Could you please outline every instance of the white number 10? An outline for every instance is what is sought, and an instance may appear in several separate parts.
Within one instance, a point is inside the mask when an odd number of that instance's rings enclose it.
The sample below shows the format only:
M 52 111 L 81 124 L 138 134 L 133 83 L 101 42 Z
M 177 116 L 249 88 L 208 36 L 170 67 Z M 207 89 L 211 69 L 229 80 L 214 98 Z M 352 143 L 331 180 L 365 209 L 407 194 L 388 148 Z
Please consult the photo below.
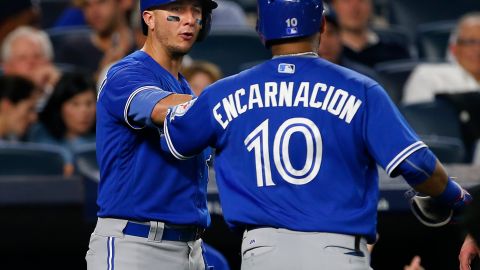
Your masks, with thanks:
M 273 156 L 275 167 L 283 179 L 289 183 L 297 185 L 303 185 L 313 180 L 318 174 L 320 167 L 322 155 L 322 140 L 320 132 L 317 126 L 311 120 L 304 118 L 291 118 L 283 123 L 279 128 L 275 135 L 273 145 Z M 257 185 L 258 187 L 275 185 L 272 179 L 270 160 L 269 131 L 269 120 L 267 119 L 252 131 L 245 139 L 244 143 L 248 151 L 254 150 L 256 170 Z M 299 170 L 294 169 L 290 160 L 289 147 L 291 137 L 295 132 L 299 132 L 305 137 L 306 143 L 306 160 L 303 168 Z
M 295 18 L 288 18 L 286 21 L 287 27 L 296 27 L 298 24 L 297 18 L 293 17 Z

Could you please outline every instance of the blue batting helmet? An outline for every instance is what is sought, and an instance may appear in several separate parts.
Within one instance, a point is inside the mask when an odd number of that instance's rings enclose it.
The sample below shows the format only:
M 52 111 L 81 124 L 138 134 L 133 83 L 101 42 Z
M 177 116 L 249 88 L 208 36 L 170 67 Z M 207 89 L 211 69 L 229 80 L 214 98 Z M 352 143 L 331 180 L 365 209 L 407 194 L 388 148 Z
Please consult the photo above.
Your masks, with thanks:
M 202 28 L 198 36 L 197 41 L 202 41 L 208 34 L 210 30 L 211 24 L 212 10 L 216 8 L 219 5 L 215 1 L 211 0 L 199 0 L 202 4 Z M 140 0 L 140 17 L 142 25 L 143 35 L 147 35 L 148 31 L 148 27 L 143 19 L 143 11 L 154 8 L 159 6 L 177 1 L 178 0 Z
M 257 30 L 263 43 L 267 46 L 268 41 L 275 40 L 307 36 L 312 35 L 320 31 L 323 13 L 323 4 L 322 0 L 258 0 L 258 9 Z

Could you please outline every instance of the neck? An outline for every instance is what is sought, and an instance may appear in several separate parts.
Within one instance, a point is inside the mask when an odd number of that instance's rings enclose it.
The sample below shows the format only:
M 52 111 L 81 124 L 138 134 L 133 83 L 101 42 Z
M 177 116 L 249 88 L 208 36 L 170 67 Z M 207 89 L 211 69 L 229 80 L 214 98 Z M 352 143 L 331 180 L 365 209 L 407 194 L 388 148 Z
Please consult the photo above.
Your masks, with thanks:
M 7 131 L 6 126 L 6 119 L 4 117 L 0 116 L 0 139 L 6 136 Z
M 178 74 L 180 70 L 183 58 L 183 56 L 175 55 L 170 52 L 163 47 L 158 45 L 160 43 L 155 43 L 152 39 L 147 37 L 144 47 L 141 49 L 149 55 L 160 65 L 176 78 L 178 79 Z
M 302 39 L 290 41 L 285 43 L 273 44 L 271 47 L 272 54 L 275 56 L 288 55 L 293 55 L 307 53 L 318 52 L 318 37 L 316 34 L 314 39 Z
M 472 75 L 477 82 L 480 83 L 480 74 L 472 74 Z
M 368 29 L 345 29 L 341 31 L 341 37 L 342 41 L 345 45 L 346 46 L 354 50 L 360 50 L 366 47 L 368 43 L 368 36 L 369 32 Z

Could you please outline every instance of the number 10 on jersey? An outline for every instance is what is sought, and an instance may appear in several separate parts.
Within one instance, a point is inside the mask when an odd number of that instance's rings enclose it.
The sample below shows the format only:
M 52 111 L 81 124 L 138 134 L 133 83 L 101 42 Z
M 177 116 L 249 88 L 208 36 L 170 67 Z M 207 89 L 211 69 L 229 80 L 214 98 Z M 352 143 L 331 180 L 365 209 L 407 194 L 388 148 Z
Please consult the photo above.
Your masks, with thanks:
M 273 146 L 269 146 L 269 120 L 267 119 L 259 125 L 245 138 L 244 143 L 250 153 L 254 149 L 257 184 L 258 187 L 271 186 L 275 185 L 272 178 L 272 167 L 270 161 L 270 148 L 273 149 L 272 155 L 274 160 L 274 165 L 283 180 L 291 184 L 300 185 L 306 184 L 313 180 L 318 174 L 320 168 L 322 156 L 322 140 L 320 132 L 317 126 L 310 120 L 306 118 L 292 118 L 287 120 L 279 127 L 274 136 Z M 292 166 L 290 158 L 289 148 L 292 135 L 297 132 L 301 133 L 304 136 L 306 144 L 305 161 L 304 167 L 298 170 Z

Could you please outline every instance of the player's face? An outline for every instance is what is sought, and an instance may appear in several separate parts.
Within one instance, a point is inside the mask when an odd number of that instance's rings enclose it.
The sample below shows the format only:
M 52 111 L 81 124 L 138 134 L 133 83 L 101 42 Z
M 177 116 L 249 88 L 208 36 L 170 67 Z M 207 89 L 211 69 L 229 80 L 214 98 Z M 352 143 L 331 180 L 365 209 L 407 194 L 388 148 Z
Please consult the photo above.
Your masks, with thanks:
M 120 16 L 119 4 L 117 0 L 86 0 L 83 9 L 85 15 L 85 19 L 92 28 L 101 35 L 109 35 L 114 29 L 118 19 L 118 16 Z
M 89 132 L 92 128 L 95 122 L 95 115 L 96 111 L 95 104 L 95 95 L 93 91 L 86 91 L 78 94 L 73 97 L 65 102 L 62 106 L 62 118 L 66 126 L 67 136 L 71 136 L 73 137 L 83 135 Z
M 202 10 L 200 1 L 194 1 L 187 0 L 183 1 L 178 1 L 162 6 L 162 8 L 153 11 L 155 24 L 154 31 L 155 38 L 170 54 L 184 55 L 188 53 L 196 40 L 201 27 L 200 22 L 202 18 Z M 172 19 L 172 16 L 179 19 Z
M 4 66 L 4 70 L 6 74 L 13 75 L 17 75 L 29 78 L 31 77 L 35 69 L 49 62 L 44 52 L 40 42 L 27 37 L 20 37 L 12 42 L 11 51 L 10 57 L 5 61 Z
M 466 70 L 477 78 L 480 78 L 480 20 L 475 22 L 467 22 L 462 25 L 459 30 L 459 35 L 457 40 L 457 44 L 453 46 L 452 51 L 456 58 L 459 64 Z
M 342 49 L 342 43 L 339 32 L 338 33 L 338 28 L 328 21 L 326 25 L 326 30 L 321 36 L 321 40 L 320 45 L 318 51 L 319 56 L 333 63 L 338 63 L 341 55 Z
M 334 8 L 338 16 L 338 20 L 340 25 L 347 30 L 356 31 L 361 30 L 368 26 L 368 22 L 372 12 L 372 5 L 371 0 L 334 0 L 333 3 Z
M 19 137 L 24 136 L 27 130 L 37 119 L 36 105 L 37 97 L 36 95 L 32 95 L 30 98 L 17 102 L 19 103 L 14 104 L 7 100 L 3 100 L 1 103 L 1 112 L 6 115 L 7 123 L 7 127 L 6 129 L 9 134 L 13 134 Z

